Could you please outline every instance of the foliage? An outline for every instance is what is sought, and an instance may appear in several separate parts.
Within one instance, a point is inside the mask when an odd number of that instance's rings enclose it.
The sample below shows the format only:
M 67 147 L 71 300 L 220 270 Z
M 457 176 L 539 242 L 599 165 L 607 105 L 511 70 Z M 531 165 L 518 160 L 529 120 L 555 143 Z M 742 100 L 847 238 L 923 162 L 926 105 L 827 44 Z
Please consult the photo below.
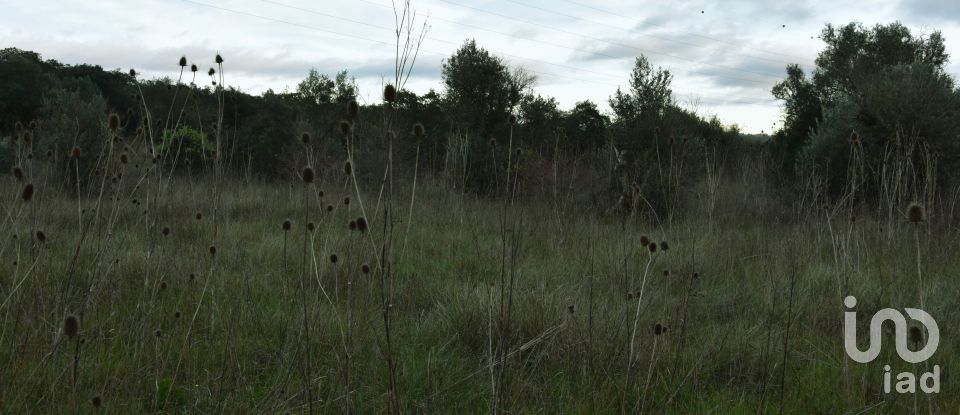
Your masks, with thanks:
M 197 165 L 205 159 L 211 158 L 215 149 L 213 142 L 206 134 L 189 126 L 183 126 L 175 130 L 164 130 L 161 137 L 161 143 L 156 147 L 159 154 L 177 162 L 189 166 Z
M 636 58 L 629 80 L 630 88 L 628 92 L 623 92 L 619 87 L 610 101 L 610 106 L 618 119 L 625 120 L 632 120 L 637 118 L 654 119 L 661 117 L 668 108 L 673 105 L 671 86 L 672 76 L 670 72 L 661 68 L 653 69 L 648 59 L 642 55 Z
M 612 141 L 611 158 L 616 160 L 612 168 L 608 197 L 617 199 L 618 209 L 633 212 L 642 198 L 644 209 L 652 207 L 647 213 L 656 216 L 665 213 L 673 214 L 680 211 L 683 190 L 704 177 L 708 163 L 711 169 L 718 170 L 724 159 L 722 149 L 740 134 L 735 128 L 725 128 L 716 117 L 706 120 L 694 112 L 677 106 L 673 101 L 671 85 L 672 76 L 668 70 L 652 67 L 645 56 L 637 57 L 631 75 L 629 92 L 618 89 L 608 102 L 616 116 L 610 128 Z
M 0 135 L 8 135 L 12 133 L 14 124 L 18 122 L 28 122 L 37 118 L 42 103 L 43 95 L 49 86 L 50 78 L 47 73 L 54 65 L 43 62 L 38 54 L 13 48 L 0 50 L 0 93 Z
M 572 109 L 566 114 L 563 120 L 563 127 L 567 140 L 568 145 L 578 153 L 589 150 L 600 148 L 607 141 L 606 131 L 610 122 L 609 118 L 605 115 L 601 113 L 596 104 L 588 100 L 576 103 Z
M 490 135 L 495 132 L 497 127 L 503 127 L 511 110 L 520 103 L 524 91 L 531 87 L 535 79 L 522 71 L 512 71 L 498 58 L 478 46 L 474 40 L 468 40 L 448 59 L 443 63 L 442 72 L 447 109 L 460 125 L 485 135 Z
M 354 79 L 349 77 L 348 72 L 345 70 L 338 72 L 334 79 L 330 79 L 326 74 L 321 74 L 315 69 L 310 69 L 307 77 L 297 85 L 296 92 L 300 98 L 316 104 L 326 104 L 333 103 L 344 104 L 356 98 L 357 94 L 357 87 Z
M 52 169 L 59 172 L 67 171 L 71 173 L 62 175 L 62 184 L 69 188 L 76 185 L 77 174 L 80 176 L 81 184 L 86 184 L 88 180 L 92 180 L 92 171 L 105 145 L 111 137 L 107 125 L 108 105 L 97 88 L 88 78 L 81 78 L 67 83 L 45 94 L 39 116 L 41 129 L 36 135 L 35 149 L 53 149 L 54 157 L 49 161 Z M 80 149 L 81 157 L 74 159 L 70 154 L 74 145 Z
M 798 164 L 798 157 L 802 156 L 806 164 L 828 173 L 827 185 L 832 195 L 837 195 L 846 185 L 851 135 L 856 132 L 862 140 L 866 168 L 875 174 L 881 170 L 887 150 L 900 139 L 919 140 L 929 146 L 940 161 L 938 178 L 942 185 L 956 182 L 956 160 L 960 159 L 957 143 L 960 127 L 957 122 L 958 94 L 952 79 L 943 71 L 947 56 L 942 35 L 936 31 L 927 36 L 915 36 L 903 24 L 895 23 L 866 28 L 856 22 L 840 27 L 826 26 L 820 37 L 827 45 L 816 60 L 817 67 L 809 79 L 797 65 L 788 66 L 786 79 L 773 88 L 773 96 L 784 101 L 783 128 L 777 132 L 771 146 L 777 156 L 778 168 L 783 177 L 795 181 L 794 169 Z M 874 183 L 865 190 L 876 196 L 878 183 Z

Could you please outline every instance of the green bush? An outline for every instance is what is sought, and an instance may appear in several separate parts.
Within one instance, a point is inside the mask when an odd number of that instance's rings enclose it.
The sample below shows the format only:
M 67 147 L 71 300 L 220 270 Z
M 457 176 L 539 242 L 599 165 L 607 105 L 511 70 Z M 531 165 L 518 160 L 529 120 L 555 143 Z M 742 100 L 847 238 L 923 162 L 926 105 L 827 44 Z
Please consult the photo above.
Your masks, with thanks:
M 164 130 L 162 135 L 160 144 L 157 147 L 157 152 L 169 162 L 188 167 L 192 167 L 200 165 L 204 160 L 212 158 L 215 150 L 214 142 L 204 133 L 198 130 L 188 126 L 181 126 L 176 131 L 170 130 Z
M 90 178 L 98 157 L 110 137 L 107 122 L 108 110 L 107 103 L 95 85 L 88 78 L 79 78 L 68 83 L 45 94 L 40 112 L 40 128 L 35 134 L 34 150 L 45 152 L 52 149 L 53 156 L 45 161 L 54 172 L 70 171 L 72 174 L 63 174 L 61 184 L 70 187 L 75 187 L 78 176 L 82 185 Z M 76 167 L 70 154 L 73 147 L 78 147 L 82 155 L 76 159 Z

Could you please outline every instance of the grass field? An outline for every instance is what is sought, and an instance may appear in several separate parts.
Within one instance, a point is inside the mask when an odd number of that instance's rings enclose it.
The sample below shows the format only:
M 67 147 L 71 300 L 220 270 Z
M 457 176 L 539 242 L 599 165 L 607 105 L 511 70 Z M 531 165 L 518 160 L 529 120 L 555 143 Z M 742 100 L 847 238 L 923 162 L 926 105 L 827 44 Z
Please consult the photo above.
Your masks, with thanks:
M 260 183 L 175 179 L 163 193 L 110 185 L 101 197 L 82 197 L 40 182 L 29 201 L 22 201 L 23 182 L 2 178 L 4 238 L 0 250 L 0 413 L 143 412 L 204 413 L 381 413 L 393 404 L 406 413 L 581 413 L 952 413 L 960 404 L 953 371 L 957 364 L 958 231 L 931 224 L 890 223 L 813 211 L 800 215 L 730 187 L 713 215 L 696 213 L 653 221 L 604 215 L 575 203 L 567 205 L 519 197 L 512 202 L 464 195 L 428 179 L 418 184 L 417 199 L 396 198 L 392 231 L 384 227 L 384 205 L 375 189 L 363 192 L 362 206 L 349 183 Z M 941 332 L 940 348 L 928 362 L 911 366 L 898 357 L 888 334 L 880 357 L 870 364 L 854 363 L 843 350 L 843 297 L 856 295 L 861 348 L 870 316 L 881 308 L 921 307 L 937 319 Z M 896 373 L 942 369 L 939 395 L 883 393 L 885 363 Z M 370 229 L 352 231 L 348 224 L 364 215 Z M 64 321 L 76 317 L 76 330 Z M 385 251 L 393 261 L 378 260 Z

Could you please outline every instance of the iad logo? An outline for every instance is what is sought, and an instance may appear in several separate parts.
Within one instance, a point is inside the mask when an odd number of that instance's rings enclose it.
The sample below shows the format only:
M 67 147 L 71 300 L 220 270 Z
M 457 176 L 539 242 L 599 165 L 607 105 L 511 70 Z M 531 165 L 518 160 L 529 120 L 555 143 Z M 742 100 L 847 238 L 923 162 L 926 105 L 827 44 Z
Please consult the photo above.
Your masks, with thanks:
M 927 313 L 921 309 L 905 308 L 906 313 L 925 327 L 928 334 L 926 344 L 919 350 L 913 351 L 908 348 L 908 331 L 906 319 L 900 311 L 887 308 L 877 312 L 871 319 L 869 335 L 870 342 L 866 351 L 858 350 L 856 328 L 857 320 L 855 311 L 846 311 L 844 325 L 844 344 L 846 352 L 851 359 L 860 363 L 868 363 L 876 359 L 880 352 L 882 344 L 882 326 L 885 321 L 892 321 L 895 328 L 895 347 L 900 358 L 909 363 L 918 363 L 926 361 L 936 352 L 939 344 L 939 329 L 935 320 Z M 921 374 L 919 388 L 926 393 L 939 393 L 940 368 L 935 364 L 932 372 Z M 896 392 L 901 393 L 914 393 L 916 389 L 916 376 L 908 371 L 897 375 Z M 890 393 L 890 365 L 884 365 L 884 392 Z M 857 299 L 851 295 L 844 299 L 845 308 L 853 310 L 857 304 Z

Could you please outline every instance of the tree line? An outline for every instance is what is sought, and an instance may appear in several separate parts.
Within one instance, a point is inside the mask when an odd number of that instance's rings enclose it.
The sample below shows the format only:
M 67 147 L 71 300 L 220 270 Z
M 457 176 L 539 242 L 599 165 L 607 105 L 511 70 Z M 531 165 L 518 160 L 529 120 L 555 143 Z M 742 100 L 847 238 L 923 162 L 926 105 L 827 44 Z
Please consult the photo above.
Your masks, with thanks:
M 787 66 L 785 79 L 770 92 L 783 103 L 782 128 L 766 140 L 744 140 L 736 126 L 727 126 L 715 117 L 707 118 L 673 101 L 671 72 L 654 66 L 644 55 L 636 58 L 627 86 L 611 93 L 608 112 L 586 99 L 563 111 L 555 99 L 535 93 L 536 77 L 519 67 L 513 67 L 469 39 L 442 64 L 442 89 L 421 94 L 400 89 L 394 107 L 398 125 L 424 124 L 428 133 L 415 139 L 406 131 L 393 132 L 411 144 L 398 150 L 399 163 L 420 163 L 426 173 L 441 176 L 467 190 L 485 192 L 495 187 L 495 179 L 511 157 L 496 157 L 508 146 L 523 158 L 527 183 L 557 187 L 556 169 L 593 180 L 606 199 L 629 206 L 639 193 L 665 208 L 683 203 L 681 189 L 711 174 L 710 170 L 732 172 L 743 153 L 765 160 L 766 179 L 797 191 L 813 181 L 826 198 L 850 197 L 867 202 L 890 196 L 891 187 L 902 186 L 900 198 L 929 193 L 925 186 L 954 187 L 960 148 L 960 92 L 944 69 L 948 58 L 940 32 L 917 36 L 900 23 L 869 27 L 854 23 L 842 26 L 827 25 L 819 37 L 825 45 L 809 75 L 798 65 Z M 322 149 L 319 163 L 333 169 L 343 160 L 346 142 L 338 126 L 360 91 L 347 70 L 329 76 L 312 69 L 294 91 L 253 95 L 217 84 L 213 69 L 185 68 L 179 78 L 140 79 L 134 71 L 106 70 L 96 65 L 67 65 L 12 47 L 0 51 L 0 162 L 9 170 L 19 125 L 39 125 L 33 149 L 61 154 L 76 144 L 95 152 L 107 133 L 104 121 L 108 113 L 121 114 L 127 133 L 143 127 L 145 113 L 178 118 L 177 129 L 158 135 L 160 149 L 185 148 L 182 168 L 189 170 L 208 149 L 202 145 L 218 121 L 222 124 L 227 164 L 233 170 L 269 180 L 296 172 L 298 138 L 309 133 Z M 384 103 L 363 104 L 355 129 L 358 174 L 375 177 L 384 159 L 383 132 L 363 123 L 364 117 L 377 117 Z M 910 176 L 897 183 L 876 179 L 894 173 Z M 217 120 L 218 90 L 224 93 L 223 120 Z

